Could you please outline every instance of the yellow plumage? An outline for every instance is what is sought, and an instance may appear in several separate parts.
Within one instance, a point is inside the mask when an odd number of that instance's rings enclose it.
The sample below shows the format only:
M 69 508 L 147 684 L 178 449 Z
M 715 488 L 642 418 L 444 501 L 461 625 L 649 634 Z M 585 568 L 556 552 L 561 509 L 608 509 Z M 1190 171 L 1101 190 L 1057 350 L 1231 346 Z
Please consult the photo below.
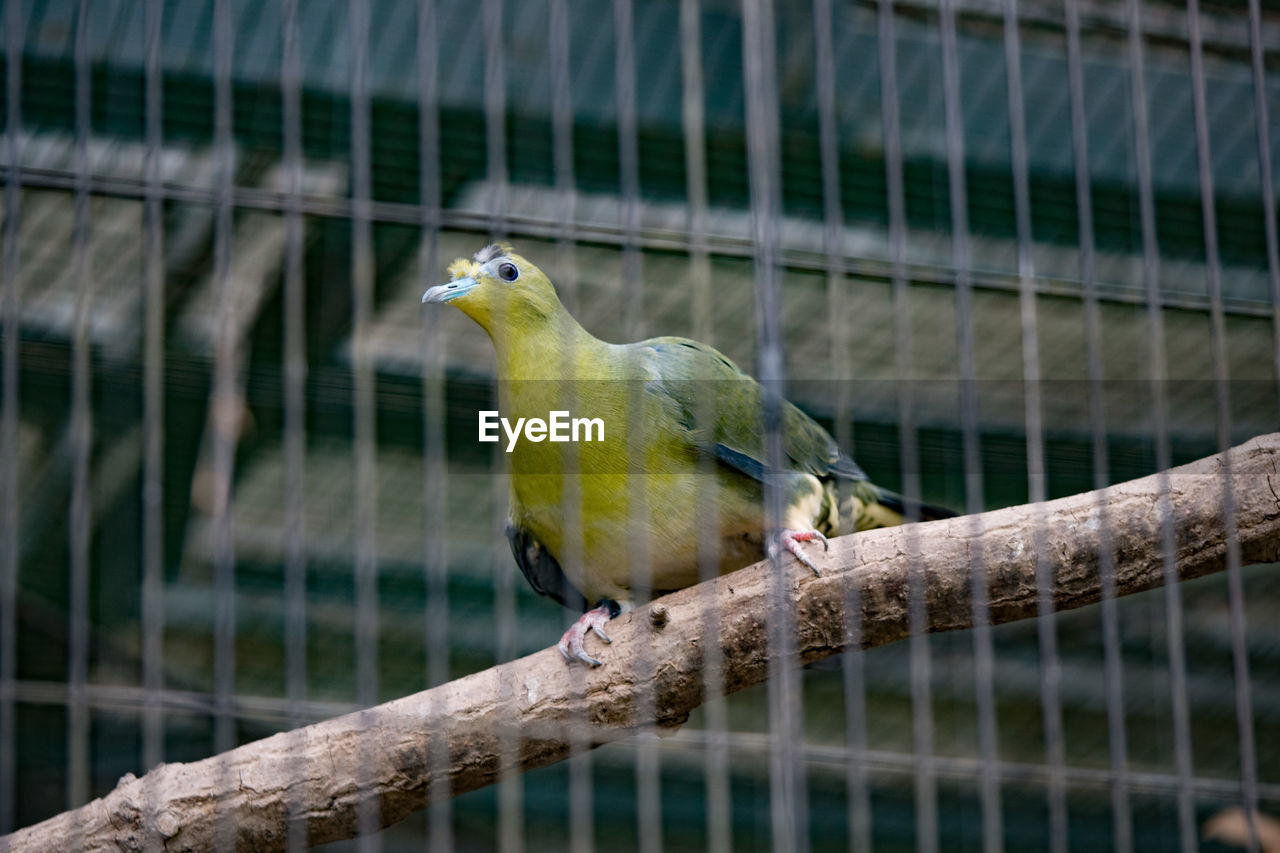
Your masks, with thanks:
M 452 302 L 488 331 L 497 352 L 500 412 L 508 421 L 547 419 L 555 410 L 604 421 L 604 440 L 572 442 L 518 440 L 508 455 L 511 477 L 510 533 L 515 558 L 534 588 L 572 607 L 603 599 L 628 606 L 640 595 L 684 588 L 700 580 L 700 557 L 713 552 L 721 573 L 759 560 L 764 552 L 762 387 L 714 349 L 683 338 L 660 338 L 618 346 L 590 336 L 564 309 L 543 272 L 506 246 L 491 246 L 449 265 L 450 282 L 426 291 L 423 302 Z M 783 474 L 785 547 L 812 567 L 797 542 L 903 521 L 900 498 L 875 487 L 820 426 L 790 404 L 784 404 L 782 433 L 789 466 Z M 561 643 L 564 652 L 595 662 L 582 651 L 580 634 L 603 623 L 598 619 Z M 924 516 L 950 514 L 929 506 Z M 849 485 L 841 502 L 837 482 Z

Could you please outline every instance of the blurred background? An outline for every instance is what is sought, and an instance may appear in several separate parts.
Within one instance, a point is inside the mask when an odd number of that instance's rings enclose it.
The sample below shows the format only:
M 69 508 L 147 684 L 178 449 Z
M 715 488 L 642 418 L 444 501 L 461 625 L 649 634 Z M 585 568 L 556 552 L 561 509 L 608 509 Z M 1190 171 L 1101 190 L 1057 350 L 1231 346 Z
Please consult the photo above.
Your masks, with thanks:
M 525 587 L 501 533 L 507 502 L 501 454 L 475 440 L 476 410 L 494 407 L 494 360 L 488 339 L 459 312 L 418 304 L 451 259 L 501 237 L 549 274 L 572 312 L 601 339 L 693 335 L 754 371 L 759 354 L 746 79 L 742 6 L 719 0 L 306 0 L 7 0 L 0 22 L 4 80 L 0 524 L 0 833 L 38 821 L 109 791 L 117 779 L 429 687 L 551 645 L 568 615 Z M 770 23 L 780 197 L 775 221 L 788 395 L 835 433 L 877 483 L 962 510 L 1011 505 L 1131 479 L 1277 429 L 1280 326 L 1274 177 L 1280 146 L 1280 5 L 1264 0 L 1076 2 L 1053 0 L 820 0 L 775 5 Z M 1231 804 L 1280 815 L 1280 588 L 1273 567 L 1236 568 L 1244 594 L 1232 599 L 1226 574 L 1020 625 L 928 637 L 838 659 L 803 672 L 802 834 L 812 849 L 1230 850 L 1202 825 Z M 461 798 L 381 833 L 383 848 L 531 849 L 770 850 L 770 718 L 764 685 L 712 703 L 671 739 L 627 741 Z

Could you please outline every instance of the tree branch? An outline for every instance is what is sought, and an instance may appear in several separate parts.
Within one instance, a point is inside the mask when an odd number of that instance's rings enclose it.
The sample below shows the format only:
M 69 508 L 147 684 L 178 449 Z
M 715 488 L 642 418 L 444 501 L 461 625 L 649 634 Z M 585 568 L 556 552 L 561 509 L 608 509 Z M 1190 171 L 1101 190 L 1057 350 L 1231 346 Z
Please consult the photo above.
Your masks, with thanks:
M 0 851 L 81 850 L 213 850 L 220 841 L 247 851 L 283 850 L 291 815 L 313 844 L 354 836 L 361 827 L 387 826 L 422 808 L 443 789 L 460 794 L 497 782 L 502 755 L 514 770 L 526 770 L 566 759 L 572 742 L 597 745 L 625 737 L 640 725 L 679 726 L 703 700 L 703 653 L 709 614 L 717 614 L 726 693 L 761 682 L 769 673 L 766 622 L 771 596 L 769 564 L 761 563 L 665 598 L 612 622 L 605 666 L 593 670 L 567 664 L 553 648 L 390 703 L 272 737 L 194 763 L 161 765 L 139 780 L 129 775 L 106 797 L 0 839 Z M 859 600 L 861 646 L 879 646 L 907 637 L 909 578 L 923 578 L 928 632 L 964 629 L 973 624 L 971 565 L 985 573 L 992 624 L 1037 616 L 1037 551 L 1050 574 L 1057 609 L 1077 608 L 1100 600 L 1100 543 L 1111 541 L 1116 596 L 1158 587 L 1164 575 L 1162 507 L 1170 507 L 1177 575 L 1184 580 L 1226 569 L 1230 546 L 1245 564 L 1280 560 L 1280 434 L 1272 434 L 1180 468 L 1092 493 L 928 524 L 872 531 L 833 540 L 817 576 L 789 560 L 784 564 L 787 599 L 793 604 L 800 658 L 810 662 L 844 650 L 846 601 Z M 1226 476 L 1234 483 L 1235 541 L 1229 543 L 1224 514 Z M 447 743 L 449 767 L 427 760 Z

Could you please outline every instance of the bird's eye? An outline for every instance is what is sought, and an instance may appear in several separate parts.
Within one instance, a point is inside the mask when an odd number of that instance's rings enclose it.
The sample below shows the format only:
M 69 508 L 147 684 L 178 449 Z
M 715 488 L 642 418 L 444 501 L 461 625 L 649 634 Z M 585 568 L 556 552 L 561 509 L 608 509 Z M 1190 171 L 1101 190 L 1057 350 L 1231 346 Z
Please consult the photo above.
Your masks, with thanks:
M 500 278 L 508 282 L 514 282 L 519 276 L 519 270 L 513 263 L 505 262 L 499 266 L 497 271 Z

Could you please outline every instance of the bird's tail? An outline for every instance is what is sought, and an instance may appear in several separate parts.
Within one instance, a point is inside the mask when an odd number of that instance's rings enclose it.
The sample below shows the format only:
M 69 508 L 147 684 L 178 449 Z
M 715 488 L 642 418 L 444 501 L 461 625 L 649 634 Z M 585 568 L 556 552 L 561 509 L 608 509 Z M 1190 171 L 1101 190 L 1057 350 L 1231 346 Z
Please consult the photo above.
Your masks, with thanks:
M 855 529 L 860 531 L 874 528 L 895 526 L 913 521 L 931 521 L 955 517 L 957 513 L 945 507 L 916 501 L 909 502 L 903 495 L 866 483 L 869 488 L 856 490 L 841 516 L 854 519 Z

